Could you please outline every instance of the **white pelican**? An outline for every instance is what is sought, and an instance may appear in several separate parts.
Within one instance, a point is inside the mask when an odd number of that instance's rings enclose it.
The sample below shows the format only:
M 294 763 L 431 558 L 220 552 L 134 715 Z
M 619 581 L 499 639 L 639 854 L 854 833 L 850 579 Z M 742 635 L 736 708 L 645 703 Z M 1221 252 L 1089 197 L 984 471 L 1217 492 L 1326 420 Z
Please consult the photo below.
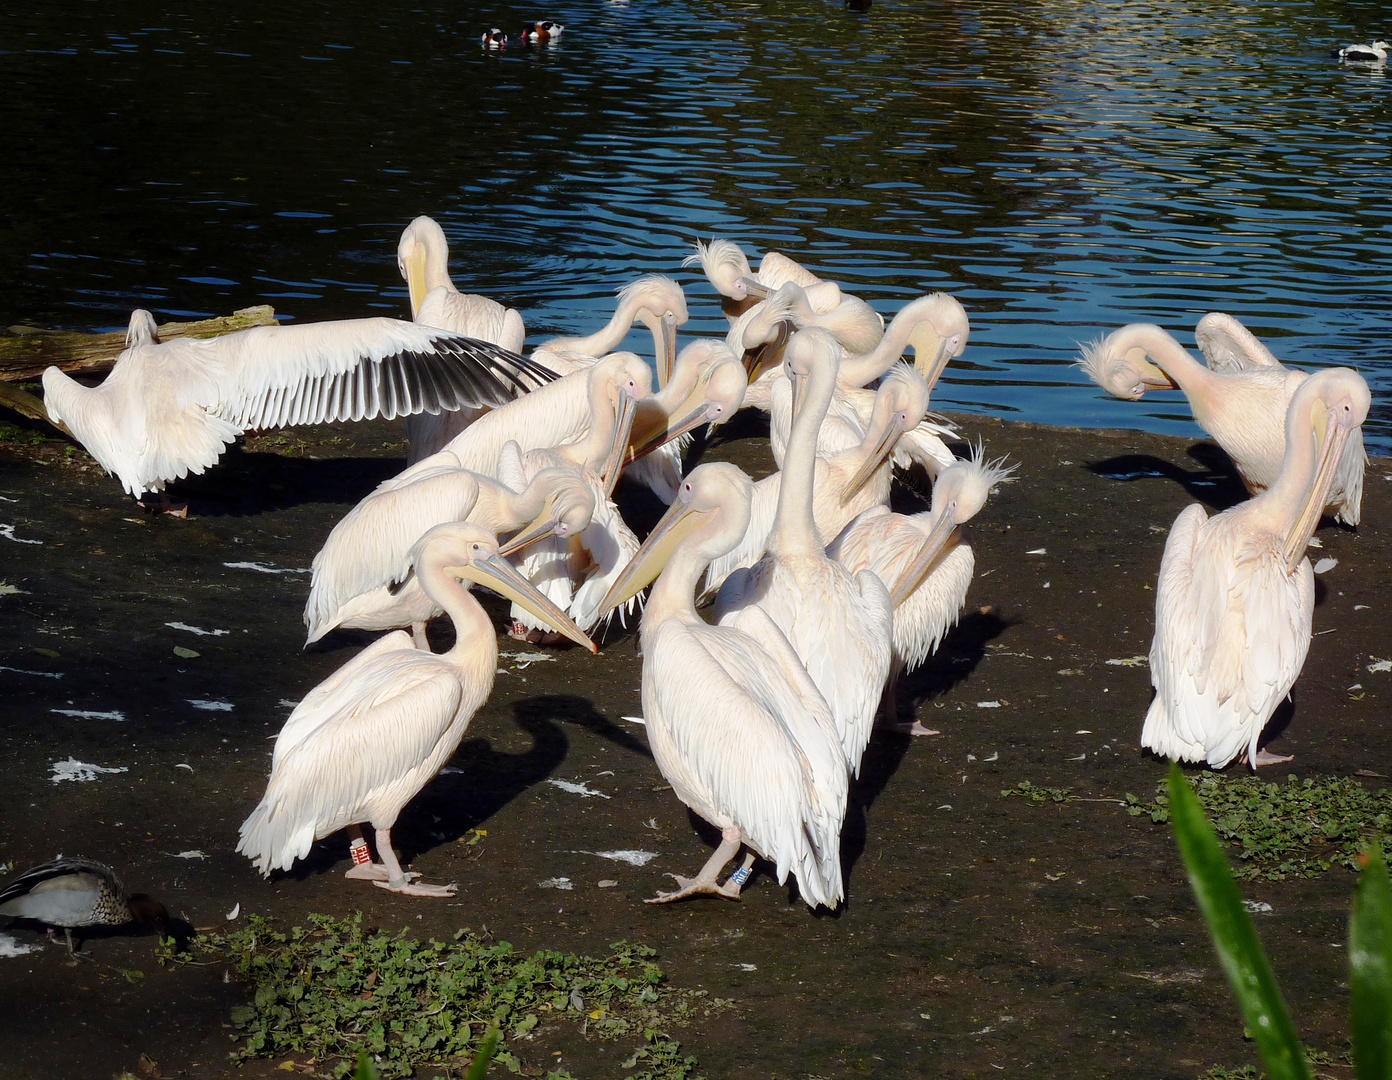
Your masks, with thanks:
M 557 337 L 542 342 L 531 354 L 532 359 L 561 374 L 566 374 L 593 363 L 593 358 L 608 353 L 622 343 L 635 322 L 642 322 L 653 336 L 658 385 L 664 387 L 676 358 L 676 331 L 689 317 L 683 292 L 677 283 L 661 275 L 646 275 L 619 289 L 616 311 L 604 328 L 586 337 Z
M 1331 55 L 1345 61 L 1372 63 L 1386 63 L 1389 55 L 1389 44 L 1385 41 L 1380 40 L 1367 44 L 1349 44 L 1333 50 Z
M 722 832 L 722 842 L 695 878 L 676 877 L 678 889 L 652 898 L 654 904 L 703 893 L 737 899 L 753 857 L 722 886 L 718 875 L 743 844 L 774 863 L 780 884 L 793 871 L 805 902 L 834 908 L 843 896 L 838 842 L 848 799 L 847 771 L 829 709 L 784 635 L 763 610 L 751 606 L 731 624 L 710 626 L 696 613 L 692 593 L 710 558 L 736 541 L 747 525 L 751 481 L 736 467 L 723 462 L 700 465 L 683 480 L 676 500 L 604 599 L 606 610 L 627 602 L 660 572 L 641 620 L 643 714 L 654 760 L 679 800 Z
M 892 612 L 888 590 L 872 572 L 852 575 L 843 565 L 827 558 L 813 515 L 817 431 L 833 396 L 838 358 L 814 339 L 825 331 L 803 330 L 794 335 L 788 344 L 786 365 L 794 382 L 795 418 L 784 465 L 776 515 L 765 555 L 751 568 L 734 571 L 721 586 L 715 605 L 716 620 L 722 623 L 753 605 L 761 606 L 785 634 L 830 706 L 848 767 L 857 774 L 890 666 Z
M 448 274 L 448 244 L 442 229 L 432 218 L 422 215 L 411 222 L 403 232 L 397 248 L 397 266 L 408 287 L 413 322 L 452 331 L 495 344 L 514 353 L 521 353 L 525 342 L 525 326 L 520 313 L 482 295 L 460 293 Z M 408 463 L 413 463 L 441 448 L 487 408 L 482 407 L 407 416 Z
M 1324 506 L 1344 449 L 1366 417 L 1371 400 L 1365 380 L 1349 369 L 1324 369 L 1312 375 L 1295 390 L 1286 420 L 1286 453 L 1278 478 L 1265 492 L 1210 519 L 1199 504 L 1187 507 L 1177 518 L 1165 546 L 1156 593 L 1156 631 L 1150 654 L 1151 679 L 1157 692 L 1145 719 L 1141 743 L 1159 755 L 1221 768 L 1241 755 L 1253 766 L 1288 760 L 1258 750 L 1258 741 L 1268 720 L 1299 674 L 1311 640 L 1314 596 L 1313 573 L 1304 553 Z
M 928 392 L 925 382 L 910 366 L 901 364 L 887 373 L 874 396 L 874 409 L 869 426 L 857 445 L 832 453 L 818 453 L 814 466 L 813 495 L 813 521 L 819 538 L 834 538 L 863 511 L 888 502 L 892 478 L 891 459 L 904 433 L 915 429 L 927 408 Z M 754 565 L 765 552 L 779 504 L 783 473 L 779 472 L 759 480 L 754 487 L 750 525 L 741 541 L 725 554 L 713 560 L 707 574 L 706 590 L 717 589 L 734 570 Z
M 786 296 L 775 294 L 746 308 L 732 323 L 725 341 L 735 355 L 741 358 L 746 371 L 748 387 L 744 399 L 744 405 L 754 407 L 766 412 L 771 408 L 771 389 L 776 382 L 785 378 L 782 371 L 783 351 L 791 334 L 796 328 L 791 321 L 792 305 Z
M 828 556 L 842 562 L 853 574 L 868 568 L 889 588 L 893 611 L 891 670 L 882 704 L 885 719 L 894 730 L 914 736 L 938 734 L 918 722 L 895 724 L 895 688 L 901 672 L 918 667 L 938 646 L 961 614 L 974 570 L 974 552 L 958 527 L 975 516 L 997 484 L 1008 482 L 1015 466 L 1005 466 L 1003 460 L 983 463 L 979 446 L 973 459 L 959 461 L 940 472 L 933 486 L 931 511 L 913 515 L 900 515 L 881 504 L 863 512 L 827 547 Z
M 1209 364 L 1201 365 L 1167 332 L 1153 324 L 1131 324 L 1084 348 L 1080 365 L 1091 379 L 1115 397 L 1138 401 L 1148 389 L 1180 389 L 1189 400 L 1196 422 L 1230 456 L 1249 492 L 1256 494 L 1273 485 L 1281 469 L 1285 448 L 1285 421 L 1292 394 L 1310 376 L 1304 371 L 1284 367 L 1239 321 L 1221 313 L 1210 313 L 1199 322 L 1195 337 Z M 1329 511 L 1346 524 L 1357 525 L 1360 518 L 1363 472 L 1367 460 L 1360 431 L 1355 431 L 1348 441 L 1330 492 Z
M 682 348 L 666 386 L 638 403 L 623 473 L 627 478 L 650 488 L 666 505 L 671 503 L 681 479 L 683 453 L 691 441 L 690 432 L 705 423 L 713 427 L 728 421 L 741 408 L 747 383 L 743 367 L 723 342 L 700 338 Z
M 514 491 L 497 480 L 457 467 L 441 466 L 385 481 L 338 522 L 313 560 L 311 586 L 304 613 L 308 645 L 338 627 L 377 630 L 411 627 L 416 647 L 428 649 L 424 626 L 442 612 L 410 572 L 410 554 L 415 544 L 434 526 L 452 521 L 469 521 L 496 535 L 523 530 L 500 549 L 506 557 L 548 534 L 568 538 L 589 525 L 596 501 L 590 486 L 577 469 L 544 469 L 522 491 Z
M 457 644 L 442 655 L 416 649 L 409 634 L 398 631 L 380 638 L 305 696 L 277 736 L 266 794 L 241 827 L 238 849 L 265 875 L 307 855 L 314 841 L 351 825 L 354 866 L 345 875 L 410 895 L 452 896 L 455 886 L 430 886 L 407 880 L 391 847 L 390 831 L 403 807 L 434 776 L 455 751 L 471 719 L 491 691 L 497 663 L 496 633 L 485 611 L 456 579 L 482 584 L 529 607 L 592 652 L 595 645 L 499 555 L 496 540 L 483 529 L 463 522 L 437 526 L 422 538 L 411 555 L 416 575 L 427 594 L 453 619 Z M 379 863 L 371 863 L 358 826 L 369 821 L 375 830 Z
M 101 385 L 89 389 L 52 366 L 43 373 L 45 404 L 52 420 L 64 423 L 108 473 L 116 473 L 127 493 L 162 492 L 167 482 L 205 471 L 243 431 L 301 424 L 402 416 L 417 412 L 501 404 L 554 377 L 545 369 L 496 346 L 442 330 L 384 318 L 253 328 L 209 339 L 182 338 L 156 343 L 154 320 L 148 311 L 136 310 L 131 317 L 126 347 Z

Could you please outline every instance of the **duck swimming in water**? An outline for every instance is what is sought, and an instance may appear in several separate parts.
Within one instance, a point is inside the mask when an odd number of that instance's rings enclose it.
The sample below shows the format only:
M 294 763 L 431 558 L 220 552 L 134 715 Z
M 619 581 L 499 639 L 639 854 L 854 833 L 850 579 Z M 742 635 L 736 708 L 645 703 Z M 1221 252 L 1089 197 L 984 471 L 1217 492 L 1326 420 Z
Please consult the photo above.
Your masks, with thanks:
M 525 23 L 520 36 L 524 42 L 533 43 L 544 43 L 561 36 L 564 30 L 564 25 L 551 21 L 537 21 Z
M 60 857 L 22 872 L 0 891 L 0 915 L 37 921 L 64 930 L 69 954 L 76 960 L 72 931 L 94 926 L 119 926 L 134 922 L 164 932 L 170 918 L 164 905 L 143 893 L 129 894 L 112 868 L 102 863 L 79 857 Z
M 481 42 L 484 47 L 490 49 L 502 49 L 506 47 L 507 43 L 506 35 L 499 28 L 493 28 L 482 35 Z
M 1368 44 L 1351 44 L 1332 50 L 1331 55 L 1336 58 L 1346 61 L 1361 62 L 1384 63 L 1388 60 L 1389 48 L 1387 41 L 1378 40 Z

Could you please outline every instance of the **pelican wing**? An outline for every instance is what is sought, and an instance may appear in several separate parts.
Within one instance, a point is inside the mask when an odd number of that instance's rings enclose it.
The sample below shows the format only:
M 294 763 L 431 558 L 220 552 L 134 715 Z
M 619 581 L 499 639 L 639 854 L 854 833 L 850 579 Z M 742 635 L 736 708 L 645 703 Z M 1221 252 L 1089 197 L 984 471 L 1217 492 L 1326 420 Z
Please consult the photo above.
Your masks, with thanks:
M 1195 332 L 1196 343 L 1212 371 L 1228 373 L 1260 367 L 1282 368 L 1280 361 L 1238 319 L 1226 314 L 1214 312 L 1205 315 L 1197 324 Z
M 585 566 L 572 568 L 572 575 L 579 579 L 567 613 L 577 625 L 588 630 L 600 623 L 599 605 L 609 588 L 638 551 L 640 543 L 620 514 L 617 507 L 604 493 L 602 484 L 591 483 L 595 496 L 595 509 L 590 523 L 579 535 L 579 552 L 572 546 L 571 559 L 583 558 Z M 621 619 L 636 608 L 638 600 L 636 596 L 618 610 Z
M 763 645 L 779 632 L 771 623 L 761 628 L 759 640 L 739 630 L 698 627 L 670 622 L 659 627 L 648 655 L 644 704 L 655 754 L 676 791 L 694 794 L 708 809 L 738 825 L 752 847 L 774 862 L 780 882 L 795 871 L 803 897 L 811 904 L 834 906 L 840 900 L 839 836 L 846 805 L 847 778 L 836 743 L 825 736 L 807 708 L 816 702 L 815 688 L 796 688 Z
M 415 413 L 501 405 L 554 378 L 551 372 L 495 345 L 426 326 L 385 318 L 376 318 L 289 326 L 259 327 L 196 344 L 217 354 L 223 370 L 218 399 L 206 403 L 214 414 L 245 430 L 378 417 L 389 419 Z
M 314 840 L 354 823 L 370 820 L 376 827 L 389 829 L 400 809 L 434 774 L 442 742 L 459 712 L 463 694 L 460 680 L 435 656 L 412 650 L 375 656 L 322 698 L 307 697 L 296 712 L 307 711 L 293 741 L 278 740 L 268 787 L 262 801 L 242 825 L 238 850 L 249 857 L 263 873 L 286 868 L 307 854 Z
M 805 289 L 819 284 L 823 280 L 794 260 L 776 251 L 770 250 L 761 258 L 757 276 L 759 281 L 771 289 L 775 289 L 790 281 Z
M 525 325 L 519 313 L 485 296 L 460 292 L 441 286 L 427 294 L 413 320 L 417 324 L 444 329 L 495 344 L 514 353 L 520 353 L 525 343 Z
M 303 617 L 312 643 L 340 622 L 343 605 L 361 594 L 403 580 L 410 571 L 410 552 L 415 543 L 435 525 L 467 519 L 478 498 L 479 478 L 468 470 L 445 466 L 414 472 L 408 483 L 380 487 L 363 499 L 335 526 L 312 562 L 311 586 Z

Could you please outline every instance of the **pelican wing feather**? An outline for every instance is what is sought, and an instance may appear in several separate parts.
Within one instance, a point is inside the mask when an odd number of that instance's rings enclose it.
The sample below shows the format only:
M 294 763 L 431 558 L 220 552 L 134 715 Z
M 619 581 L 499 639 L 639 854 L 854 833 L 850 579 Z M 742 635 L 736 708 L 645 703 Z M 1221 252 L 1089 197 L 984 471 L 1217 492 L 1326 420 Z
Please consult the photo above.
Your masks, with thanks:
M 1227 314 L 1214 312 L 1205 315 L 1196 326 L 1195 335 L 1196 343 L 1211 370 L 1218 372 L 1237 372 L 1259 367 L 1282 368 L 1281 363 L 1268 348 L 1237 319 Z

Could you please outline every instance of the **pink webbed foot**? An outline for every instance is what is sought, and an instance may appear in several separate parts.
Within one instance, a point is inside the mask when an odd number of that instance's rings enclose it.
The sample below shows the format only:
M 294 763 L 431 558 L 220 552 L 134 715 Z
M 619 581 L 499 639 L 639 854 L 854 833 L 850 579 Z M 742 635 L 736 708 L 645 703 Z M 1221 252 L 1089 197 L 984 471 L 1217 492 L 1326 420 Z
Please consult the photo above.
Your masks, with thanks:
M 367 863 L 353 866 L 345 872 L 345 878 L 356 880 L 367 880 L 377 882 L 384 882 L 389 880 L 390 874 L 388 867 L 380 863 Z M 404 876 L 408 880 L 418 878 L 422 875 L 417 872 L 406 872 Z
M 928 728 L 916 719 L 911 722 L 900 722 L 884 725 L 884 729 L 898 734 L 918 737 L 929 736 L 936 736 L 941 734 L 939 730 Z
M 534 645 L 556 645 L 562 640 L 562 635 L 534 628 L 530 628 L 518 620 L 513 620 L 508 633 L 510 638 Z
M 443 898 L 454 897 L 457 891 L 457 885 L 453 883 L 446 885 L 431 885 L 410 882 L 409 878 L 420 876 L 417 874 L 407 874 L 400 881 L 382 880 L 374 880 L 374 886 L 405 895 Z
M 687 878 L 673 874 L 667 874 L 676 881 L 679 889 L 669 892 L 659 892 L 656 896 L 644 902 L 650 904 L 668 903 L 698 895 L 710 895 L 730 900 L 739 900 L 742 886 L 734 881 L 733 877 L 723 885 L 714 880 L 698 878 Z
M 1256 754 L 1255 762 L 1253 764 L 1253 768 L 1290 762 L 1294 759 L 1294 755 L 1275 755 L 1259 749 Z

